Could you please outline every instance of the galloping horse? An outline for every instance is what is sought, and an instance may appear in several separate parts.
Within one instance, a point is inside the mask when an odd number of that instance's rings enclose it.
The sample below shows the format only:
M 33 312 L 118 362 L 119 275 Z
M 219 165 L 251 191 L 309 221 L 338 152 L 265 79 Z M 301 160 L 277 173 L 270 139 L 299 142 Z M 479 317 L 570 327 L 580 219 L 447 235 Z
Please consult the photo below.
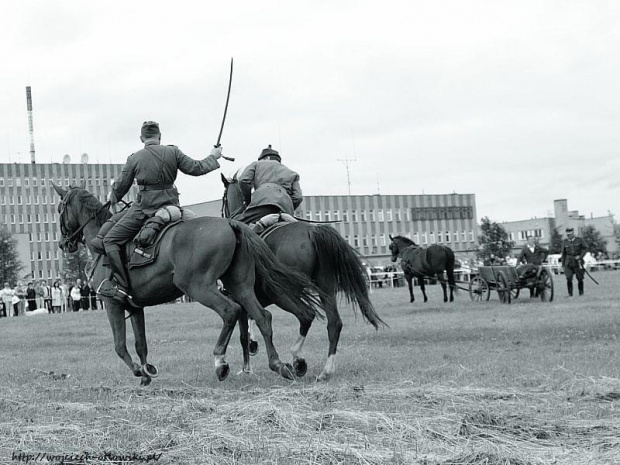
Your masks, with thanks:
M 292 366 L 280 360 L 272 341 L 271 314 L 260 305 L 254 290 L 256 278 L 260 276 L 261 292 L 270 295 L 285 295 L 294 303 L 291 307 L 299 319 L 309 325 L 318 310 L 317 290 L 308 278 L 292 270 L 285 269 L 260 239 L 248 226 L 236 221 L 204 217 L 184 222 L 170 229 L 162 239 L 158 258 L 152 265 L 131 269 L 130 278 L 134 303 L 139 307 L 126 308 L 111 300 L 105 303 L 113 334 L 116 353 L 127 365 L 135 376 L 142 378 L 142 385 L 148 385 L 158 373 L 157 369 L 147 362 L 147 344 L 145 332 L 144 307 L 165 303 L 185 294 L 217 312 L 223 320 L 223 326 L 213 351 L 217 376 L 220 381 L 226 378 L 230 370 L 224 356 L 235 325 L 239 321 L 244 362 L 244 371 L 249 371 L 249 344 L 247 314 L 254 318 L 264 338 L 269 360 L 269 368 L 292 380 Z M 75 252 L 79 241 L 85 241 L 87 247 L 111 214 L 95 197 L 83 188 L 73 187 L 67 190 L 54 185 L 54 189 L 62 197 L 58 207 L 62 237 L 60 248 L 69 252 Z M 135 347 L 141 364 L 134 363 L 126 348 L 126 335 L 125 310 L 129 311 L 135 339 Z M 94 285 L 98 287 L 101 282 L 110 276 L 110 271 L 97 259 L 93 273 Z M 217 279 L 222 280 L 233 299 L 228 298 L 218 291 Z
M 443 277 L 443 270 L 447 272 L 448 283 L 450 287 L 450 303 L 454 300 L 453 295 L 456 289 L 454 274 L 455 257 L 453 252 L 449 247 L 440 245 L 432 245 L 427 248 L 420 247 L 411 240 L 402 236 L 397 236 L 393 237 L 390 235 L 391 242 L 389 248 L 392 254 L 391 260 L 394 262 L 401 256 L 401 266 L 408 284 L 410 295 L 410 302 L 414 302 L 413 287 L 412 283 L 413 277 L 418 278 L 421 290 L 424 296 L 424 302 L 428 301 L 425 289 L 424 278 L 430 278 L 437 277 L 441 284 L 444 296 L 444 302 L 448 302 L 446 283 Z
M 343 324 L 338 311 L 337 294 L 342 293 L 350 304 L 357 305 L 366 321 L 376 328 L 385 324 L 376 313 L 368 295 L 366 270 L 355 250 L 330 226 L 310 224 L 306 222 L 295 222 L 276 229 L 266 237 L 265 242 L 281 262 L 299 271 L 309 277 L 321 291 L 322 308 L 326 314 L 329 343 L 328 357 L 324 367 L 316 380 L 323 381 L 327 380 L 335 373 L 335 356 Z M 229 179 L 222 175 L 225 191 L 222 203 L 222 215 L 227 218 L 239 217 L 245 209 L 244 200 L 236 175 Z M 312 322 L 307 323 L 300 320 L 300 336 L 291 349 L 295 361 L 299 356 Z M 272 295 L 266 294 L 257 287 L 257 294 L 261 303 L 265 306 L 275 304 L 288 311 L 274 300 Z

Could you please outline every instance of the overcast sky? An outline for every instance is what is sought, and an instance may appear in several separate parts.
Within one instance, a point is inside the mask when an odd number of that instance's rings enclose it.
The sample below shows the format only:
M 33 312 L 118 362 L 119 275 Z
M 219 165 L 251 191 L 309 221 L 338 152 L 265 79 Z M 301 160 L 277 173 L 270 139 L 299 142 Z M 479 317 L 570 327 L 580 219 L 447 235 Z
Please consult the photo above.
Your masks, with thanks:
M 92 162 L 121 163 L 140 147 L 139 130 L 144 119 L 160 122 L 164 143 L 177 145 L 192 158 L 204 158 L 217 139 L 225 102 L 230 60 L 234 56 L 234 75 L 228 115 L 222 138 L 224 153 L 237 159 L 234 163 L 223 161 L 221 171 L 228 176 L 254 159 L 268 143 L 281 152 L 284 163 L 299 173 L 305 195 L 343 195 L 348 193 L 345 159 L 350 160 L 351 194 L 412 194 L 475 193 L 478 215 L 504 221 L 546 216 L 553 210 L 553 199 L 568 198 L 570 208 L 595 217 L 620 211 L 620 2 L 616 1 L 284 1 L 187 2 L 183 1 L 36 1 L 4 2 L 0 12 L 0 162 L 29 162 L 25 86 L 32 85 L 36 154 L 38 163 L 61 162 L 66 153 L 76 162 L 87 152 Z M 196 179 L 180 173 L 177 182 L 183 205 L 220 198 L 223 189 L 218 171 Z

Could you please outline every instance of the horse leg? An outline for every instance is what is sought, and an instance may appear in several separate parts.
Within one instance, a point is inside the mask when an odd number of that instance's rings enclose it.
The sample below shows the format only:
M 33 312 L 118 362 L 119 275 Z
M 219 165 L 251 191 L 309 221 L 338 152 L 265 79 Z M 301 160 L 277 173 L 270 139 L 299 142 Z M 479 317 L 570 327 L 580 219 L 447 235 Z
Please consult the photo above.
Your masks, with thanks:
M 250 356 L 250 341 L 248 320 L 248 316 L 246 311 L 242 309 L 239 315 L 238 323 L 240 334 L 240 343 L 242 348 L 243 358 L 243 369 L 237 374 L 247 373 L 251 373 Z
M 144 309 L 142 308 L 133 310 L 130 317 L 134 335 L 136 352 L 140 360 L 142 375 L 141 386 L 148 386 L 151 382 L 151 378 L 157 377 L 158 371 L 156 367 L 147 362 L 148 349 L 147 344 L 145 330 L 145 326 Z
M 327 381 L 332 377 L 335 372 L 336 362 L 336 353 L 343 324 L 338 311 L 335 292 L 321 299 L 323 304 L 323 309 L 325 310 L 328 322 L 327 326 L 329 343 L 328 357 L 322 372 L 317 376 L 317 381 Z
M 415 300 L 413 292 L 413 278 L 411 275 L 407 274 L 406 273 L 405 277 L 407 281 L 410 295 L 410 303 L 413 303 Z
M 443 292 L 444 300 L 443 298 L 444 303 L 447 302 L 448 302 L 447 290 L 447 286 L 444 280 L 443 281 L 443 277 L 441 277 L 441 285 Z
M 314 316 L 310 319 L 304 318 L 301 313 L 296 311 L 296 304 L 292 300 L 285 296 L 276 296 L 273 300 L 276 305 L 286 311 L 296 316 L 299 322 L 299 337 L 290 349 L 293 359 L 292 365 L 296 377 L 303 377 L 307 371 L 307 364 L 302 355 L 303 348 L 307 335 L 314 320 Z
M 106 310 L 113 334 L 115 350 L 117 354 L 126 364 L 136 377 L 142 377 L 143 375 L 141 366 L 134 362 L 126 347 L 126 331 L 125 312 L 123 307 L 108 299 L 106 302 Z
M 254 320 L 250 318 L 249 321 L 249 350 L 250 356 L 254 356 L 258 353 L 259 349 L 258 342 L 255 335 L 256 333 L 256 325 Z
M 425 288 L 425 281 L 423 277 L 421 277 L 417 279 L 419 279 L 420 287 L 424 297 L 424 302 L 426 303 L 428 300 L 427 293 L 426 295 Z

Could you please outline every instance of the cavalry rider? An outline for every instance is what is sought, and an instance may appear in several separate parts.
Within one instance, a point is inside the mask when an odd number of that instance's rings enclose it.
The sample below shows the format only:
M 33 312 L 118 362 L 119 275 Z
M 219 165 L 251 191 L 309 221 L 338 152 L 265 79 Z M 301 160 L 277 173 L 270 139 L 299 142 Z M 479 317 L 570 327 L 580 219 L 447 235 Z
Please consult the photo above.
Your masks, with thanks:
M 247 224 L 256 223 L 254 230 L 259 234 L 266 226 L 259 220 L 268 215 L 275 215 L 279 218 L 283 216 L 285 221 L 294 221 L 292 217 L 296 208 L 302 203 L 303 197 L 299 182 L 299 175 L 282 164 L 280 154 L 270 146 L 262 151 L 257 161 L 253 162 L 244 170 L 239 178 L 239 184 L 248 206 L 240 219 Z
M 549 253 L 549 251 L 536 243 L 534 236 L 528 234 L 527 239 L 527 244 L 522 249 L 517 261 L 518 264 L 517 269 L 519 276 L 524 277 L 528 277 L 534 274 L 537 267 L 541 266 Z
M 561 260 L 567 281 L 567 287 L 569 296 L 573 296 L 573 275 L 576 275 L 577 279 L 579 296 L 584 294 L 584 274 L 583 259 L 588 250 L 582 238 L 574 236 L 574 228 L 566 228 L 566 237 L 563 242 Z
M 112 298 L 121 303 L 126 303 L 127 299 L 131 299 L 129 293 L 130 283 L 121 257 L 121 247 L 136 236 L 146 220 L 162 207 L 171 205 L 179 206 L 179 195 L 174 183 L 179 171 L 194 176 L 204 175 L 220 167 L 218 160 L 222 155 L 221 145 L 212 149 L 210 155 L 202 160 L 195 160 L 186 155 L 175 145 L 161 146 L 161 134 L 158 122 L 148 121 L 142 124 L 140 139 L 144 144 L 144 148 L 129 156 L 118 181 L 114 183 L 109 199 L 112 204 L 118 202 L 129 190 L 135 178 L 138 185 L 139 193 L 136 200 L 121 219 L 110 229 L 103 239 L 103 244 L 112 270 L 114 285 L 109 292 L 100 292 L 102 296 Z

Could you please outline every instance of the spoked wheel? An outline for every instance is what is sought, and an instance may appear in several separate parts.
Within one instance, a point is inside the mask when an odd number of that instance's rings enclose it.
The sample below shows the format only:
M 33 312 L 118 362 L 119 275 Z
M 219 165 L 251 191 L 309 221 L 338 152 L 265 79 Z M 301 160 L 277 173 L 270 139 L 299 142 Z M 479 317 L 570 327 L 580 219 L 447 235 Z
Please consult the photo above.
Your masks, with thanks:
M 497 277 L 497 290 L 499 298 L 502 303 L 510 304 L 511 300 L 511 290 L 508 284 L 508 282 L 505 276 L 502 272 L 498 272 Z
M 551 274 L 546 268 L 540 271 L 538 280 L 537 287 L 538 294 L 543 302 L 552 302 L 554 295 L 554 288 L 553 279 Z
M 469 284 L 469 295 L 472 301 L 481 301 L 485 300 L 488 301 L 490 297 L 490 289 L 488 283 L 482 278 L 477 276 L 477 277 L 472 278 Z

